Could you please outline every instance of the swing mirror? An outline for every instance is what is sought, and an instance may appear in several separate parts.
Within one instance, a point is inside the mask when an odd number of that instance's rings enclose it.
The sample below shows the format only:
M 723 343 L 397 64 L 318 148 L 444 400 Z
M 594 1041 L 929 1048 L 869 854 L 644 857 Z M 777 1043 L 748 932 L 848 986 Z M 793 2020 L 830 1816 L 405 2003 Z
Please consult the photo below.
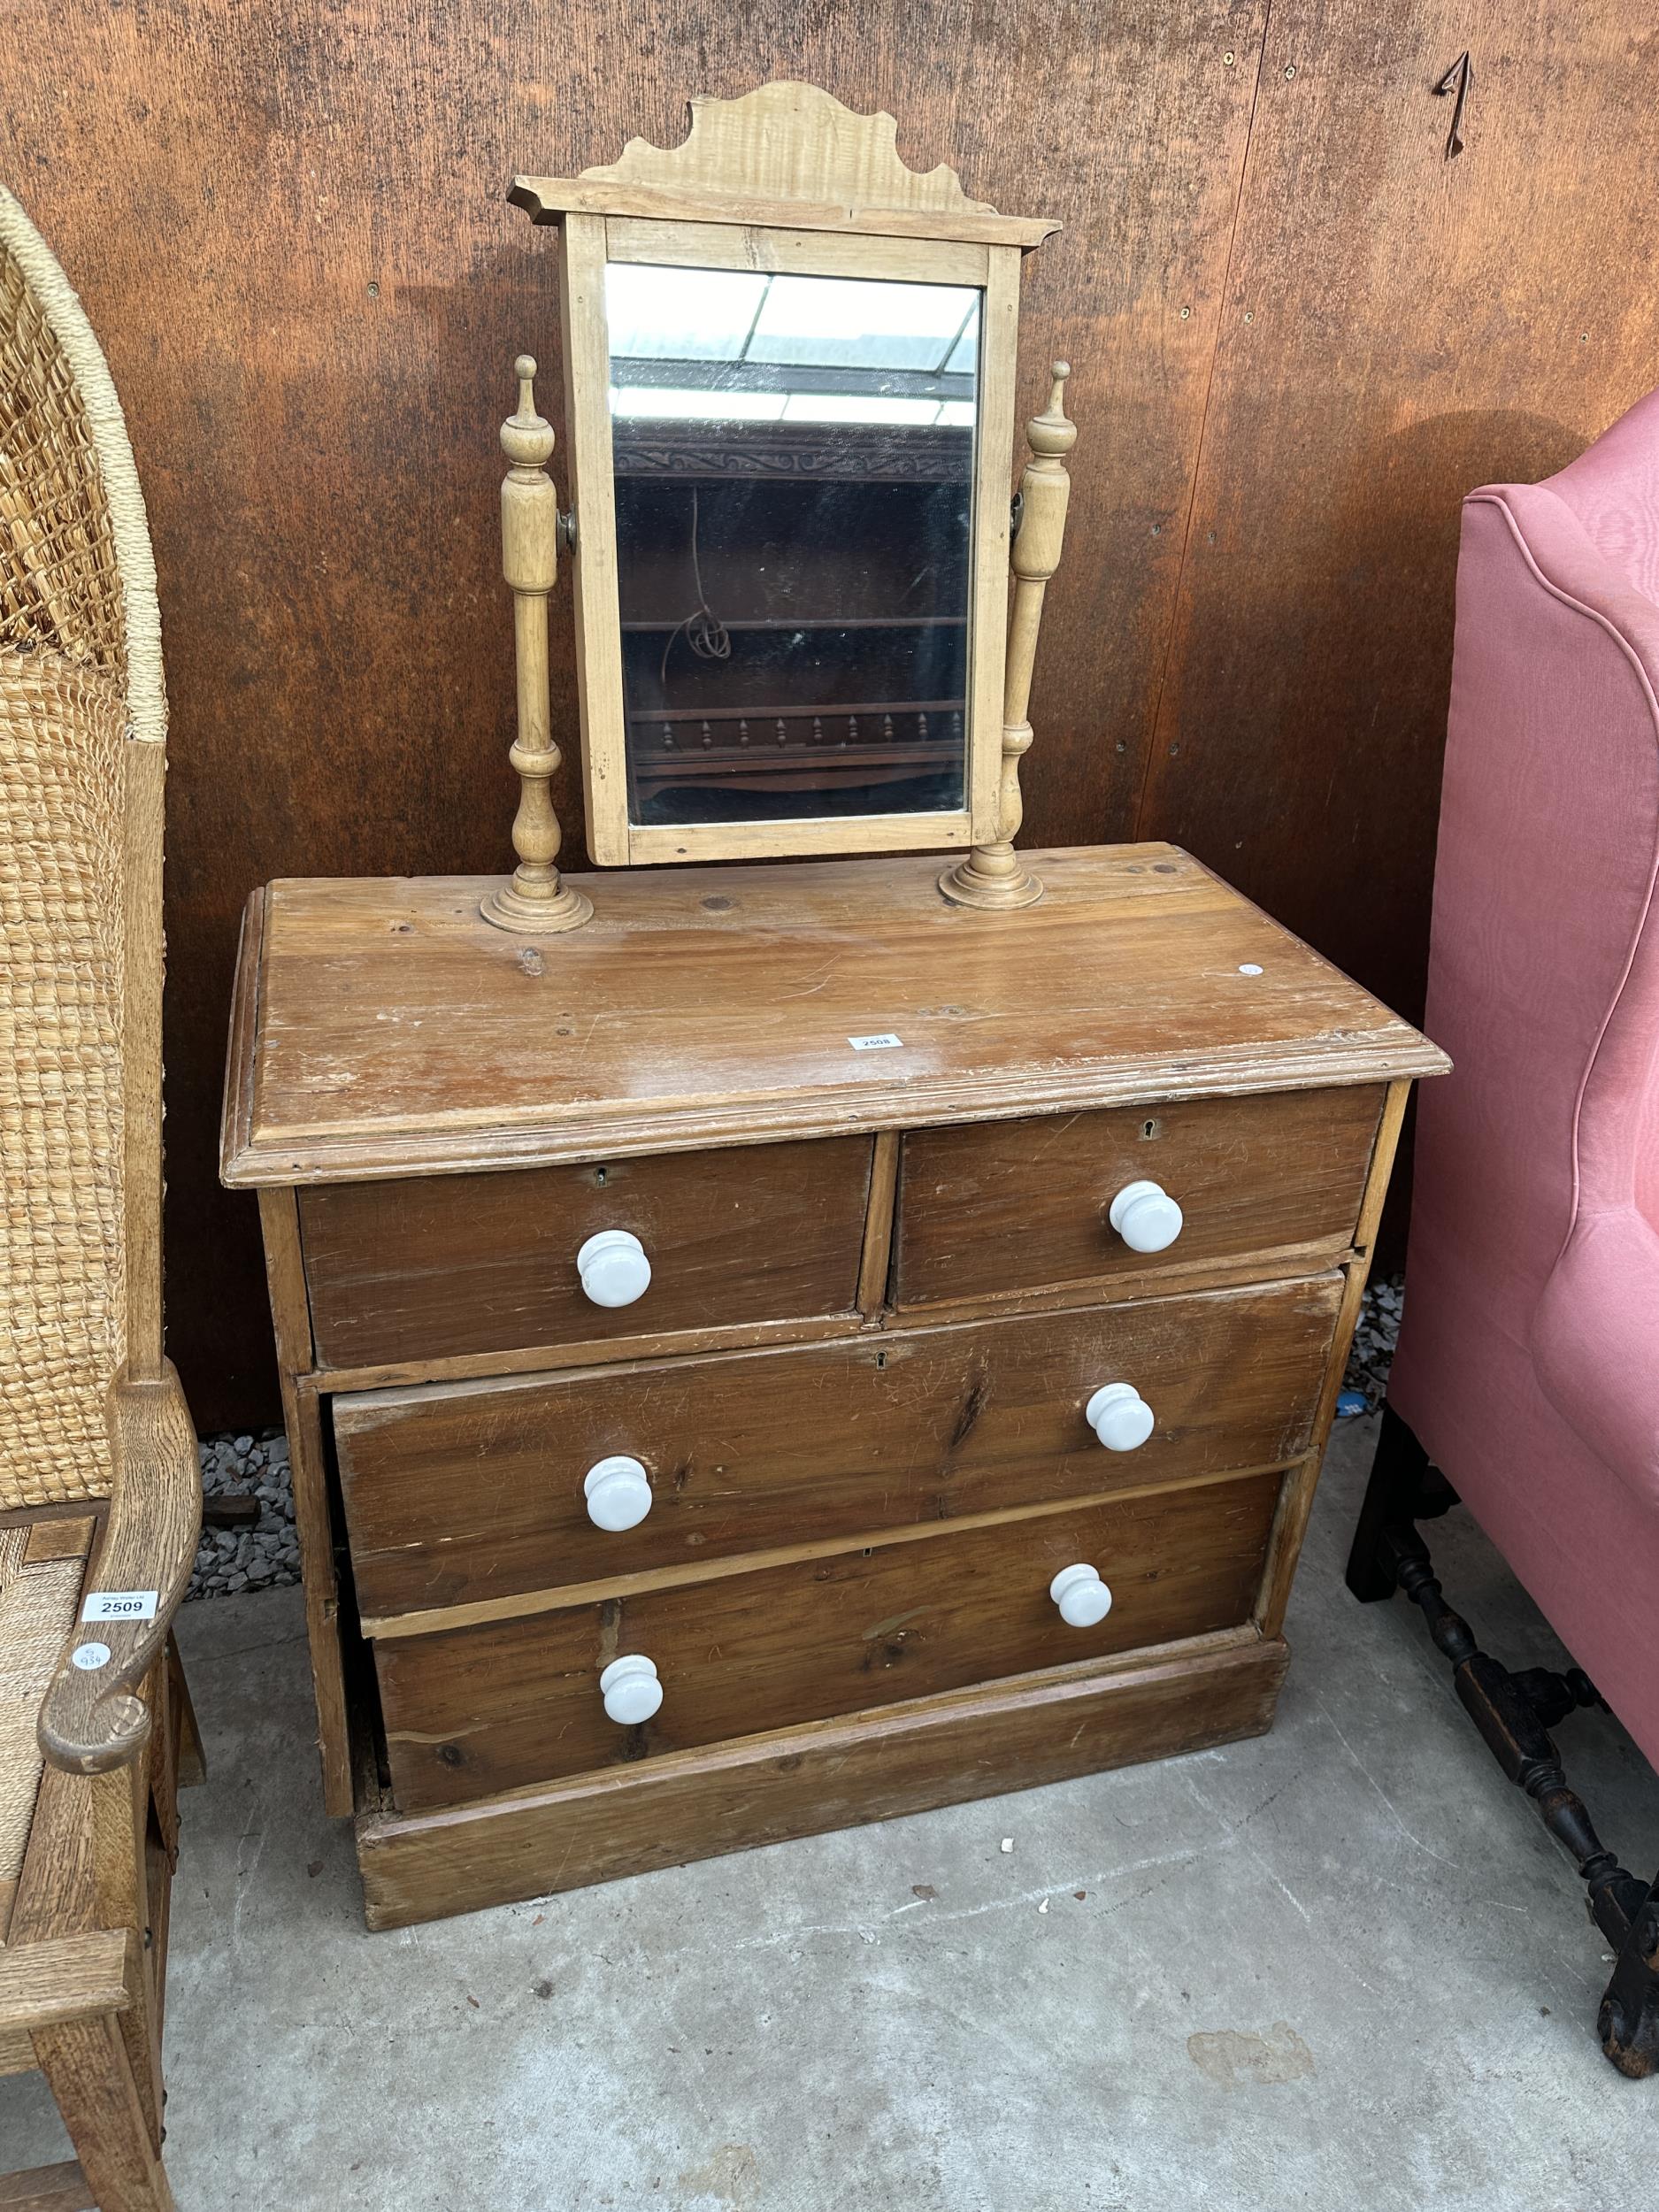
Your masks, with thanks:
M 648 826 L 959 813 L 965 807 L 969 590 L 980 292 L 969 286 L 613 263 L 605 271 L 613 479 L 629 821 Z
M 617 165 L 570 180 L 518 179 L 511 196 L 539 220 L 561 226 L 568 472 L 574 483 L 576 599 L 588 848 L 600 864 L 970 846 L 995 836 L 998 798 L 1019 260 L 1054 226 L 1004 218 L 965 197 L 949 169 L 914 173 L 895 155 L 892 118 L 856 116 L 811 87 L 778 84 L 733 102 L 695 100 L 687 142 L 665 152 L 634 140 Z

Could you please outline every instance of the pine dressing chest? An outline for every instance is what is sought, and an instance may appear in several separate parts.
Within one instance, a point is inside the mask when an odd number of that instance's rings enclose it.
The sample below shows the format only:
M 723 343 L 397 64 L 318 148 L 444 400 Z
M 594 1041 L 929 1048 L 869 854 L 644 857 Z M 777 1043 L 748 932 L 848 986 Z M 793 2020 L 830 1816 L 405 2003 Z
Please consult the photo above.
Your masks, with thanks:
M 550 949 L 490 927 L 471 879 L 277 882 L 250 904 L 236 995 L 224 1173 L 260 1191 L 298 1509 L 328 1806 L 355 1815 L 371 1923 L 382 1926 L 1224 1740 L 1267 1728 L 1287 1655 L 1279 1631 L 1409 1080 L 1444 1064 L 1424 1041 L 1179 849 L 1156 845 L 1033 855 L 1047 895 L 1018 924 L 941 901 L 933 862 L 909 858 L 593 877 L 594 920 Z
M 557 234 L 572 512 L 560 512 L 527 355 L 503 443 L 503 572 L 514 596 L 519 794 L 511 878 L 274 882 L 248 907 L 234 1001 L 221 1172 L 259 1192 L 300 1532 L 327 1806 L 355 1819 L 371 1924 L 382 1927 L 1226 1740 L 1267 1728 L 1287 1658 L 1280 1628 L 1410 1082 L 1446 1065 L 1434 1048 L 1180 850 L 1163 844 L 1017 853 L 1041 608 L 1062 551 L 1074 426 L 1058 362 L 1010 507 L 1020 261 L 1056 227 L 970 201 L 950 169 L 909 170 L 887 115 L 857 116 L 815 88 L 779 83 L 732 101 L 694 99 L 687 140 L 567 179 L 518 178 L 509 196 Z M 596 873 L 562 878 L 549 697 L 549 606 L 562 549 L 572 554 L 587 835 Z

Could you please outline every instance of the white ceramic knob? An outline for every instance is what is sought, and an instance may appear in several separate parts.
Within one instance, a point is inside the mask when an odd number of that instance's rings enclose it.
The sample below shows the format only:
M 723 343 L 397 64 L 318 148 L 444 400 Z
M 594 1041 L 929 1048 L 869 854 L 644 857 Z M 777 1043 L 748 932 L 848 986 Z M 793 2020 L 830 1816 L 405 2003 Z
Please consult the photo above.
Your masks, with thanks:
M 1152 1409 L 1132 1384 L 1118 1381 L 1094 1391 L 1085 1409 L 1086 1419 L 1103 1447 L 1123 1453 L 1138 1448 L 1149 1439 L 1156 1425 Z
M 654 1663 L 643 1655 L 628 1655 L 612 1661 L 601 1674 L 600 1687 L 607 1717 L 618 1725 L 635 1726 L 652 1719 L 662 1705 L 664 1694 Z
M 1048 1592 L 1067 1624 L 1076 1627 L 1093 1627 L 1104 1619 L 1112 1608 L 1112 1594 L 1094 1567 L 1082 1563 L 1065 1567 L 1052 1578 Z
M 583 1487 L 589 1518 L 597 1528 L 614 1532 L 629 1530 L 643 1521 L 651 1509 L 653 1495 L 647 1471 L 639 1459 L 618 1454 L 603 1458 L 586 1472 Z
M 1180 1206 L 1155 1181 L 1141 1179 L 1124 1187 L 1112 1200 L 1109 1210 L 1110 1225 L 1131 1249 L 1148 1254 L 1164 1250 L 1176 1240 L 1184 1225 Z
M 590 1302 L 605 1308 L 618 1308 L 635 1302 L 649 1286 L 652 1276 L 651 1265 L 638 1238 L 626 1231 L 609 1230 L 588 1238 L 580 1248 L 576 1259 L 582 1288 Z

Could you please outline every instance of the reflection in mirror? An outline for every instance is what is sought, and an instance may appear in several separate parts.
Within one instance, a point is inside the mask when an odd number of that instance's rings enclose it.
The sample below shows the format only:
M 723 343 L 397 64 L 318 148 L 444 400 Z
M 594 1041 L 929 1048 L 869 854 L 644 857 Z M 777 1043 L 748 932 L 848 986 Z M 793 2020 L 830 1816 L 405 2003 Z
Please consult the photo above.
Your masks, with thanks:
M 960 286 L 613 264 L 605 272 L 630 818 L 644 826 L 961 810 L 966 804 L 971 524 L 981 294 Z

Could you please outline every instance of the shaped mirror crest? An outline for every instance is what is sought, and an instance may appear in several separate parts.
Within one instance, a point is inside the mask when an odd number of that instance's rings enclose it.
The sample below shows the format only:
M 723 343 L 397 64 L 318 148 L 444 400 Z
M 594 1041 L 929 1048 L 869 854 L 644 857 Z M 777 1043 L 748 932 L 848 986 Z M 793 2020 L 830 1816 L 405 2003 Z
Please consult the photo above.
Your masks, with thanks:
M 515 594 L 521 805 L 515 824 L 514 926 L 534 900 L 554 929 L 558 827 L 549 795 L 559 772 L 544 626 L 560 549 L 571 554 L 586 846 L 600 868 L 917 850 L 952 856 L 939 887 L 952 902 L 1013 909 L 1041 895 L 1014 852 L 1031 671 L 1047 580 L 1059 557 L 1071 437 L 1056 380 L 1021 481 L 1019 543 L 1010 555 L 1021 262 L 1059 227 L 971 197 L 947 161 L 909 165 L 892 115 L 856 111 L 818 87 L 777 81 L 730 98 L 693 95 L 684 139 L 667 146 L 630 137 L 618 157 L 567 177 L 517 174 L 507 196 L 538 225 L 558 229 L 569 509 L 554 505 L 551 434 L 526 396 L 504 440 L 513 465 L 503 491 L 503 569 Z

